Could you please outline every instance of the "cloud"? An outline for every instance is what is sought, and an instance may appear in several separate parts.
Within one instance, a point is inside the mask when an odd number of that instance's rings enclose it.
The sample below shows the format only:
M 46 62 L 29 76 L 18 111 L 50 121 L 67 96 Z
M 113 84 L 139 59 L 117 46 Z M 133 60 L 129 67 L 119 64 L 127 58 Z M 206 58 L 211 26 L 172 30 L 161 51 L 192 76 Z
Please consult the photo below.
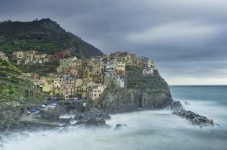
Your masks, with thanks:
M 204 40 L 208 38 L 211 38 L 219 33 L 223 31 L 223 27 L 218 25 L 205 25 L 197 24 L 193 22 L 173 22 L 161 25 L 160 25 L 153 27 L 141 32 L 132 34 L 127 36 L 126 38 L 132 42 L 135 42 L 143 44 L 148 44 L 146 43 L 153 44 L 167 44 L 175 42 L 174 43 L 174 44 L 178 43 L 183 40 L 187 43 L 190 39 L 190 42 L 194 42 L 200 40 Z
M 170 83 L 174 83 L 177 77 L 179 83 L 184 81 L 189 83 L 193 79 L 187 80 L 194 77 L 193 81 L 198 81 L 204 76 L 203 83 L 212 81 L 209 79 L 214 79 L 214 83 L 219 77 L 222 82 L 227 84 L 224 78 L 226 76 L 227 41 L 227 0 L 168 0 L 113 0 L 40 0 L 36 1 L 26 0 L 0 0 L 0 21 L 9 20 L 13 20 L 30 21 L 36 18 L 45 18 L 49 17 L 57 22 L 64 28 L 99 48 L 104 52 L 112 52 L 118 50 L 122 50 L 153 58 L 161 73 Z

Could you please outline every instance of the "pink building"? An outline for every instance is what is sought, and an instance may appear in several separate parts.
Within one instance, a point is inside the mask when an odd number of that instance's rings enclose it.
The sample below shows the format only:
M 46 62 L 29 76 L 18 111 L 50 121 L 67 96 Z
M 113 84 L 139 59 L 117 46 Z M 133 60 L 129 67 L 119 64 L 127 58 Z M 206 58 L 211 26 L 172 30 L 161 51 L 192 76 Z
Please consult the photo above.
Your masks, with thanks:
M 100 96 L 104 91 L 106 87 L 105 85 L 94 85 L 92 89 L 89 93 L 89 98 L 90 96 L 91 100 L 95 100 L 99 98 Z

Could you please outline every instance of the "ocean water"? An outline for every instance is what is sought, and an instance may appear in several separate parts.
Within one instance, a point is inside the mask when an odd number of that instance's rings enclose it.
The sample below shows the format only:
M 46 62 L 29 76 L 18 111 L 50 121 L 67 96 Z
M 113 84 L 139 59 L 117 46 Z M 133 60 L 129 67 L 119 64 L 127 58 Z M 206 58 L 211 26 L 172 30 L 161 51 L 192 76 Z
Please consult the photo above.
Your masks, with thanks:
M 180 100 L 184 104 L 185 109 L 194 111 L 209 118 L 213 119 L 215 123 L 219 124 L 221 126 L 199 128 L 198 126 L 193 126 L 186 120 L 172 114 L 170 110 L 150 111 L 145 111 L 121 114 L 113 115 L 111 120 L 106 122 L 113 127 L 109 129 L 85 129 L 74 127 L 62 128 L 46 131 L 36 131 L 30 132 L 26 131 L 6 134 L 1 136 L 0 143 L 0 150 L 79 150 L 156 150 L 227 150 L 227 86 L 175 86 L 171 88 L 172 95 L 175 100 Z M 120 123 L 124 124 L 128 126 L 119 130 L 115 130 L 115 125 Z M 190 105 L 185 105 L 186 100 Z

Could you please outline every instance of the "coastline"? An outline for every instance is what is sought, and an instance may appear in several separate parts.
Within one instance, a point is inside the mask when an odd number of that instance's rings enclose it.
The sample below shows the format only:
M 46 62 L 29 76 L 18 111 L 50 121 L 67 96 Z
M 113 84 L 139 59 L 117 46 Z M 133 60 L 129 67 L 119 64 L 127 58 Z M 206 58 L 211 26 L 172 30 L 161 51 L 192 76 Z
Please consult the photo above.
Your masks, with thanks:
M 146 108 L 143 109 L 139 108 L 136 110 L 114 113 L 106 113 L 105 111 L 95 108 L 91 104 L 89 108 L 84 108 L 81 104 L 82 111 L 75 110 L 71 110 L 67 112 L 66 108 L 64 108 L 66 113 L 63 114 L 59 112 L 56 113 L 58 114 L 53 114 L 45 118 L 45 116 L 40 117 L 42 118 L 37 119 L 35 118 L 26 120 L 27 115 L 23 114 L 19 117 L 20 119 L 13 123 L 15 125 L 8 128 L 2 130 L 2 132 L 12 131 L 25 130 L 23 131 L 29 130 L 27 131 L 40 130 L 48 130 L 61 127 L 67 127 L 74 126 L 86 128 L 97 128 L 95 127 L 102 128 L 110 128 L 110 127 L 106 122 L 106 121 L 111 120 L 111 115 L 115 115 L 133 113 L 140 112 L 142 113 L 148 111 L 156 111 L 169 110 L 174 114 L 182 118 L 185 118 L 192 125 L 203 127 L 206 126 L 213 126 L 215 125 L 213 121 L 214 120 L 210 120 L 205 117 L 192 112 L 184 110 L 183 106 L 182 105 L 179 101 L 173 101 L 172 104 L 164 108 L 154 108 L 150 109 Z M 64 118 L 61 118 L 62 115 L 71 115 L 75 117 Z M 60 107 L 62 106 L 58 106 L 58 111 L 62 111 L 64 109 Z M 194 118 L 201 118 L 202 116 L 203 120 L 199 120 Z M 118 123 L 120 127 L 122 124 Z M 191 118 L 187 117 L 190 116 Z M 194 121 L 196 120 L 197 122 Z M 117 123 L 116 126 L 117 128 Z

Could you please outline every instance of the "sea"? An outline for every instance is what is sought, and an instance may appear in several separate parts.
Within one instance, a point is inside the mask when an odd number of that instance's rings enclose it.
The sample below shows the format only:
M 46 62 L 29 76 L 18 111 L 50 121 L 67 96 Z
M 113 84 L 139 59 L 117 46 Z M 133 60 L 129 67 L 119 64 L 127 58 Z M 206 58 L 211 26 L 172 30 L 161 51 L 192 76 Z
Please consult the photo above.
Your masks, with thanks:
M 5 133 L 6 134 L 0 133 L 0 150 L 227 150 L 227 86 L 170 86 L 173 99 L 181 101 L 185 109 L 193 111 L 210 119 L 213 119 L 215 126 L 211 126 L 201 127 L 192 125 L 185 119 L 175 115 L 168 109 L 153 111 L 141 111 L 130 113 L 112 115 L 112 119 L 106 122 L 113 127 L 109 129 L 91 128 L 87 129 L 75 127 L 60 128 L 51 130 L 21 131 Z M 126 124 L 127 126 L 119 130 L 115 130 L 116 124 Z M 70 115 L 66 115 L 63 117 L 70 117 Z

